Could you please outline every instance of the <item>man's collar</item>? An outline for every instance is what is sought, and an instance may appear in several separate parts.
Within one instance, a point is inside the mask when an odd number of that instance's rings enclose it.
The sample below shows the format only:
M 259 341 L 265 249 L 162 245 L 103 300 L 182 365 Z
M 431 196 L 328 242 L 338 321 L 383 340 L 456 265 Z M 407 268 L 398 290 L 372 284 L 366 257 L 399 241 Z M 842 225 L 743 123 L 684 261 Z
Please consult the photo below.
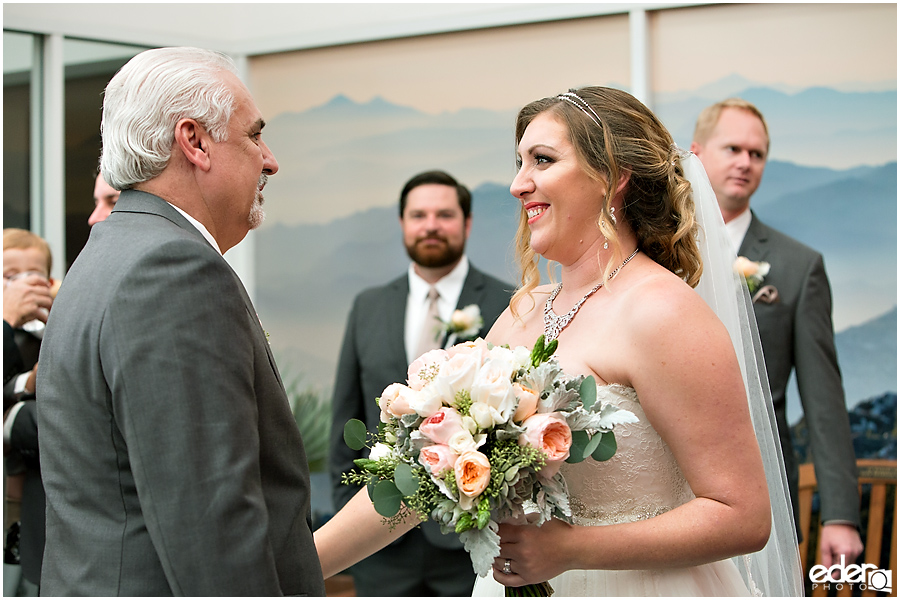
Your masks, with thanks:
M 464 254 L 457 265 L 446 275 L 439 280 L 434 284 L 440 295 L 444 298 L 458 296 L 468 274 L 469 268 L 469 261 Z M 423 298 L 427 295 L 430 284 L 418 275 L 415 270 L 415 263 L 410 262 L 408 273 L 410 292 L 412 296 L 422 296 Z
M 168 203 L 187 219 L 216 250 L 221 255 L 222 253 L 218 245 L 213 237 L 204 225 L 190 215 L 182 209 L 172 203 Z
M 725 224 L 725 227 L 733 246 L 735 252 L 738 253 L 751 223 L 752 219 L 752 214 L 748 206 L 745 211 Z

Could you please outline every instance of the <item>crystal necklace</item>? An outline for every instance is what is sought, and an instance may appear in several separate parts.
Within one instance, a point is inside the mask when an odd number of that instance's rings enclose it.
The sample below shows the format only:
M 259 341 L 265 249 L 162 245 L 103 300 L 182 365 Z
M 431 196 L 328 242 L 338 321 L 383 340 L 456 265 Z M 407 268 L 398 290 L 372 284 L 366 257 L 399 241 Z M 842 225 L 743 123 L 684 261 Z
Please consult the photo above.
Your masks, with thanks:
M 561 332 L 568 326 L 586 300 L 600 289 L 605 283 L 601 281 L 581 298 L 565 315 L 559 316 L 553 311 L 552 304 L 558 294 L 561 290 L 563 285 L 561 281 L 547 299 L 544 309 L 544 333 L 546 342 L 556 339 Z M 610 273 L 607 281 L 611 280 L 618 272 L 622 268 L 638 253 L 639 249 L 635 249 L 633 253 L 623 261 L 623 263 Z

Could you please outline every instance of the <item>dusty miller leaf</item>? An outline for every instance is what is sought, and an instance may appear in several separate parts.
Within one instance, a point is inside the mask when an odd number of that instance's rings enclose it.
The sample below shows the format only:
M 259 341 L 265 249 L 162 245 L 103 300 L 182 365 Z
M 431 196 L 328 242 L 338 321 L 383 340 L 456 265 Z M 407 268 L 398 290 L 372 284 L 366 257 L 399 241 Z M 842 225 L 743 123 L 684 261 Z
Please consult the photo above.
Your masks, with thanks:
M 500 555 L 500 538 L 497 533 L 498 525 L 492 519 L 484 529 L 470 529 L 458 535 L 471 559 L 474 570 L 479 576 L 487 576 L 491 571 L 494 559 Z

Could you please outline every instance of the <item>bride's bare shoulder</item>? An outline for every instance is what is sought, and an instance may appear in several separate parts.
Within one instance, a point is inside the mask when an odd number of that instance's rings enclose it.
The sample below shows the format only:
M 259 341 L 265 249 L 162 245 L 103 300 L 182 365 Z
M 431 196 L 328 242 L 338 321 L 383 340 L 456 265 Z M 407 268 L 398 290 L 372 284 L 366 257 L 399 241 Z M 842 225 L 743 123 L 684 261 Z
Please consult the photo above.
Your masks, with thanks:
M 627 314 L 636 322 L 651 326 L 660 323 L 684 322 L 687 318 L 707 317 L 708 307 L 692 287 L 676 275 L 665 269 L 661 268 L 648 270 L 643 276 L 635 279 L 622 296 L 623 303 L 629 307 Z

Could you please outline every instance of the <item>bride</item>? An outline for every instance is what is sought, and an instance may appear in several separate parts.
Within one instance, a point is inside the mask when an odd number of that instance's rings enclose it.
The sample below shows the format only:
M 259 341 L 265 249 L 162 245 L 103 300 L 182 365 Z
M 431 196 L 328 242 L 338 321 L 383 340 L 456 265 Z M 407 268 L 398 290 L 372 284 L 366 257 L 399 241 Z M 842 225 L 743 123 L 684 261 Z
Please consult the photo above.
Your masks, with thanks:
M 504 588 L 548 581 L 559 596 L 744 595 L 802 595 L 799 558 L 762 365 L 746 291 L 735 283 L 730 251 L 714 196 L 697 158 L 678 152 L 667 130 L 643 104 L 620 90 L 591 86 L 534 102 L 519 111 L 516 128 L 519 169 L 510 190 L 523 203 L 516 249 L 522 269 L 522 286 L 488 335 L 489 343 L 529 347 L 541 333 L 560 342 L 556 354 L 565 373 L 591 375 L 599 382 L 598 397 L 636 413 L 640 422 L 617 427 L 618 452 L 610 461 L 564 465 L 575 524 L 554 520 L 540 527 L 500 525 L 501 551 L 490 576 L 476 582 L 474 595 L 504 595 Z M 404 530 L 384 531 L 363 491 L 315 535 L 326 577 L 384 545 Z M 560 283 L 539 287 L 538 254 L 560 266 Z
M 489 334 L 488 342 L 526 345 L 542 333 L 559 339 L 557 355 L 565 372 L 595 376 L 601 397 L 637 414 L 640 422 L 617 429 L 618 451 L 609 462 L 588 461 L 563 467 L 576 524 L 554 521 L 539 527 L 501 525 L 501 555 L 494 563 L 494 582 L 484 578 L 476 584 L 475 595 L 502 594 L 502 585 L 513 587 L 548 580 L 559 596 L 599 596 L 800 594 L 799 563 L 783 485 L 783 470 L 769 451 L 776 441 L 763 438 L 773 473 L 769 486 L 741 371 L 756 355 L 732 344 L 741 338 L 737 291 L 730 268 L 733 257 L 713 234 L 721 231 L 721 218 L 697 158 L 681 155 L 657 117 L 631 96 L 615 89 L 589 87 L 532 103 L 520 110 L 516 125 L 519 170 L 510 190 L 523 204 L 517 247 L 524 283 Z M 537 254 L 560 265 L 560 283 L 538 287 Z M 756 385 L 751 392 L 760 409 L 765 405 L 755 365 Z M 758 429 L 772 431 L 766 413 L 757 416 Z M 684 175 L 687 167 L 698 171 L 690 184 Z M 729 318 L 732 331 L 723 324 L 722 313 Z

